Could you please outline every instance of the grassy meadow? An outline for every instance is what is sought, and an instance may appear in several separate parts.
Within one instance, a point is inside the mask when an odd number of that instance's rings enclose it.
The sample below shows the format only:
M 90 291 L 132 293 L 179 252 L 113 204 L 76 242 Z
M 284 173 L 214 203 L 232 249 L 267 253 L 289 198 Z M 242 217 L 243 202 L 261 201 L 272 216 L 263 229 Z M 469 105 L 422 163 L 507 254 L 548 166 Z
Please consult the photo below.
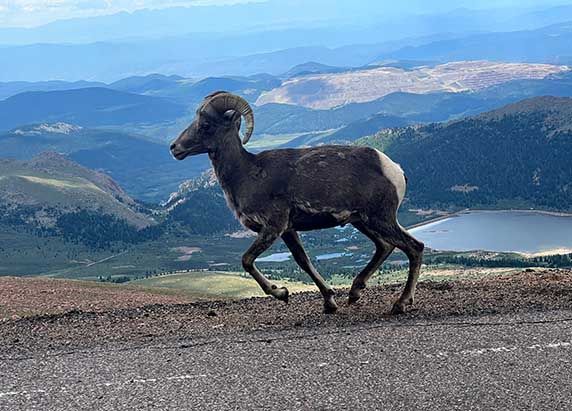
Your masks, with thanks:
M 208 271 L 206 272 L 196 272 L 180 273 L 151 277 L 146 279 L 136 280 L 129 283 L 132 286 L 150 288 L 156 290 L 175 290 L 181 294 L 200 299 L 205 298 L 238 298 L 261 297 L 266 296 L 256 282 L 251 277 L 241 273 L 217 272 Z M 300 282 L 285 280 L 278 280 L 277 284 L 281 286 L 286 286 L 291 293 L 306 291 L 316 291 L 317 287 Z

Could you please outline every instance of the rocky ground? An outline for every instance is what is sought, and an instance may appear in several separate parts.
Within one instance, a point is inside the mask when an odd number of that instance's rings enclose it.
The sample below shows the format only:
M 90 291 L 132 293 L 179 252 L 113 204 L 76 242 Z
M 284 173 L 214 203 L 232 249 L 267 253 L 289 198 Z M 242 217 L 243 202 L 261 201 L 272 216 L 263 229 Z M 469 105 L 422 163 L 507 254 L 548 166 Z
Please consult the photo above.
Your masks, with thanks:
M 337 298 L 340 309 L 335 315 L 322 315 L 322 301 L 319 294 L 309 292 L 293 295 L 288 305 L 270 298 L 254 298 L 236 301 L 218 301 L 188 302 L 180 296 L 150 294 L 146 292 L 115 287 L 74 288 L 73 282 L 63 282 L 62 289 L 58 289 L 58 281 L 37 282 L 13 279 L 3 283 L 0 289 L 0 305 L 5 318 L 0 321 L 0 353 L 10 356 L 38 350 L 67 350 L 111 345 L 115 347 L 186 339 L 199 340 L 224 336 L 290 330 L 330 330 L 376 323 L 398 323 L 410 321 L 443 320 L 463 317 L 572 309 L 572 270 L 549 270 L 520 272 L 516 274 L 469 280 L 438 282 L 423 282 L 419 284 L 416 303 L 405 316 L 393 317 L 388 315 L 392 303 L 400 293 L 401 285 L 381 286 L 367 289 L 358 304 L 350 307 L 346 305 L 347 290 L 339 290 Z M 14 312 L 29 312 L 34 314 L 19 318 Z M 26 290 L 20 289 L 23 284 L 36 285 Z

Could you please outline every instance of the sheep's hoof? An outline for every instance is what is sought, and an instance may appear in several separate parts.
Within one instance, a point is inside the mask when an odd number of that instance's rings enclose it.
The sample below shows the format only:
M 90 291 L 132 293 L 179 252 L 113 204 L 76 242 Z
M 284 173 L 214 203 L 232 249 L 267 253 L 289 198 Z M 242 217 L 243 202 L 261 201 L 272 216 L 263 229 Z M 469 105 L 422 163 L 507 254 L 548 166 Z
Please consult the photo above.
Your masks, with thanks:
M 287 288 L 285 287 L 281 287 L 279 288 L 273 288 L 271 292 L 272 295 L 277 299 L 286 303 L 290 302 L 289 301 L 289 292 Z
M 403 300 L 404 299 L 399 299 L 393 306 L 392 310 L 391 311 L 391 315 L 398 315 L 403 314 L 406 312 L 405 307 L 413 305 L 414 301 L 414 297 L 410 297 Z
M 361 298 L 361 294 L 362 290 L 366 288 L 366 285 L 363 283 L 354 281 L 350 290 L 348 300 L 348 305 L 351 305 L 355 303 Z
M 361 297 L 361 292 L 358 290 L 350 290 L 350 292 L 348 298 L 348 305 L 351 305 L 356 303 Z
M 397 302 L 393 305 L 393 306 L 390 313 L 392 315 L 401 315 L 405 313 L 405 307 L 403 303 Z
M 332 297 L 324 301 L 324 313 L 327 314 L 333 314 L 337 311 L 338 307 L 333 297 Z

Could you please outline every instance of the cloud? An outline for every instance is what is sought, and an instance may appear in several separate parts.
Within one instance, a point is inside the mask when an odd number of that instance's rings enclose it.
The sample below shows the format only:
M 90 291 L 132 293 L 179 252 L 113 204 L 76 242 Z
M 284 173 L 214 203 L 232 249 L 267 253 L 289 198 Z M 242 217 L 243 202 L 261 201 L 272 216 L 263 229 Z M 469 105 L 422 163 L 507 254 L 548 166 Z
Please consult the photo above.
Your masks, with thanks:
M 17 26 L 33 26 L 47 23 L 55 20 L 111 14 L 123 11 L 133 11 L 146 8 L 164 8 L 176 6 L 190 6 L 216 4 L 228 4 L 244 2 L 249 0 L 126 0 L 0 0 L 0 27 Z

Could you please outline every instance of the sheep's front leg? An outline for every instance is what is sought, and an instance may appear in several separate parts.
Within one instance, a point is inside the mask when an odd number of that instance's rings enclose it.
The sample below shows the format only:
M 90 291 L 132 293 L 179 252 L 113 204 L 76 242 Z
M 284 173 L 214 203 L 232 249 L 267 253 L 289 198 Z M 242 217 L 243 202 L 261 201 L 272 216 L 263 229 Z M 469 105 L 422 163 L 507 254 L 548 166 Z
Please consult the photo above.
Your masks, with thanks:
M 334 291 L 331 286 L 329 286 L 314 267 L 305 251 L 298 235 L 295 231 L 287 231 L 282 236 L 282 238 L 289 249 L 298 265 L 312 278 L 318 287 L 324 298 L 324 312 L 327 314 L 335 313 L 338 308 L 334 298 Z
M 243 256 L 242 263 L 245 270 L 255 279 L 262 289 L 267 295 L 271 295 L 282 301 L 288 302 L 289 293 L 286 287 L 278 287 L 267 279 L 257 268 L 254 263 L 257 258 L 273 244 L 280 234 L 268 231 L 260 233 L 255 241 Z

